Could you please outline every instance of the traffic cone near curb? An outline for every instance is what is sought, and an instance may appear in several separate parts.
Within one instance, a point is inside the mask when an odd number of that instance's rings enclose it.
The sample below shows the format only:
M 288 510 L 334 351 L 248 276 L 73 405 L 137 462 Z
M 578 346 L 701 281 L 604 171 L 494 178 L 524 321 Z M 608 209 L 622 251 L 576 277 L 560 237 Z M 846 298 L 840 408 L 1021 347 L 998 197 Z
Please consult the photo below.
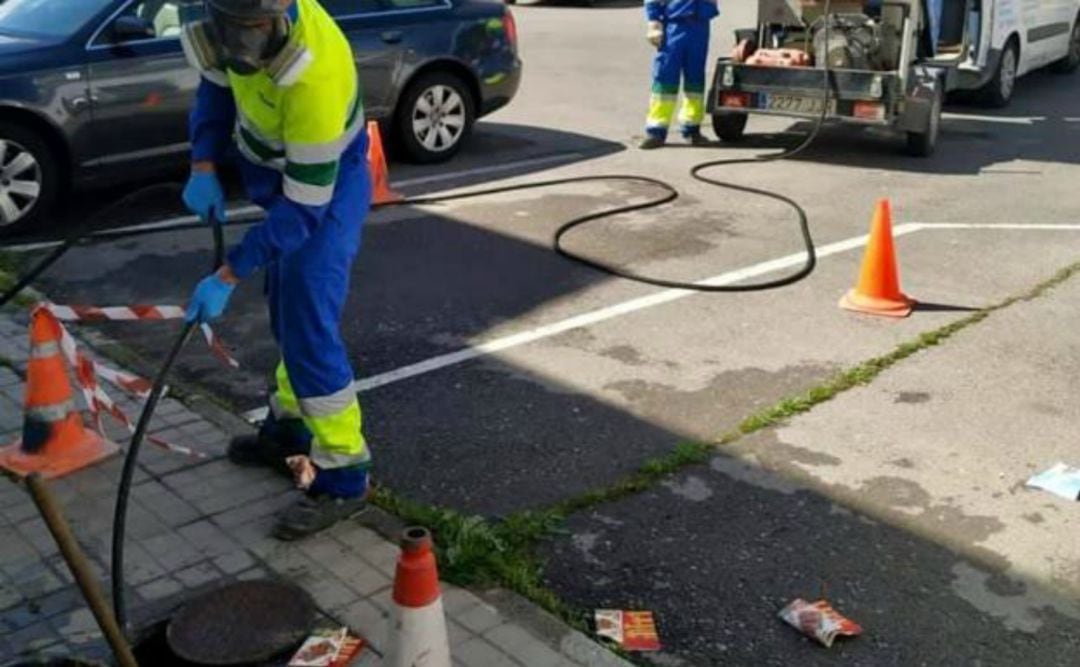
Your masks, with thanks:
M 84 426 L 83 417 L 76 407 L 61 348 L 61 328 L 54 316 L 43 308 L 33 312 L 30 330 L 31 351 L 28 363 L 23 433 L 21 440 L 0 450 L 0 466 L 22 477 L 37 472 L 47 479 L 62 476 L 95 463 L 116 453 L 120 448 Z
M 391 618 L 385 663 L 386 667 L 451 667 L 447 629 L 440 592 L 436 560 L 432 548 L 433 542 L 429 531 L 421 527 L 410 527 L 403 532 L 401 540 L 402 551 L 397 564 L 393 592 L 394 607 Z
M 368 154 L 368 160 L 372 183 L 372 204 L 383 204 L 398 201 L 402 199 L 401 195 L 395 192 L 390 188 L 387 162 L 381 138 L 379 127 L 377 121 L 369 121 L 367 127 L 369 143 Z
M 840 306 L 848 310 L 877 315 L 900 318 L 906 317 L 911 313 L 916 302 L 901 292 L 892 230 L 891 205 L 888 199 L 878 201 L 873 219 L 868 244 L 857 285 L 841 299 Z

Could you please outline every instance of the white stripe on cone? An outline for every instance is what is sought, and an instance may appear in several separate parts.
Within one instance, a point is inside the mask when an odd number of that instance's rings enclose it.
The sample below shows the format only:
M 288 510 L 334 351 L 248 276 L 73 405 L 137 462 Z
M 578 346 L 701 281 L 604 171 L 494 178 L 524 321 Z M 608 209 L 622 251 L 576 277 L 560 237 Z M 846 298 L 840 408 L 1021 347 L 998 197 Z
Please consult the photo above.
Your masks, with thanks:
M 385 663 L 386 667 L 451 667 L 451 662 L 447 629 L 441 596 L 425 607 L 417 608 L 408 608 L 395 603 L 391 618 Z

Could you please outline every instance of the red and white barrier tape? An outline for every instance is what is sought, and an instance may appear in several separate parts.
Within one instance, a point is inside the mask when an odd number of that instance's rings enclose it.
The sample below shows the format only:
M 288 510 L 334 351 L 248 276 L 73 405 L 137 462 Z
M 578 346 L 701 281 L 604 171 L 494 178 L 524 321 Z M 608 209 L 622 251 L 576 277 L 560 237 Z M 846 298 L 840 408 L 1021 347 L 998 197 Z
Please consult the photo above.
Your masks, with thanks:
M 183 318 L 186 311 L 176 306 L 141 306 L 119 307 L 65 306 L 45 302 L 37 305 L 34 312 L 43 311 L 54 319 L 61 335 L 60 347 L 75 376 L 94 421 L 95 428 L 103 434 L 102 412 L 108 414 L 126 427 L 131 432 L 135 432 L 135 425 L 98 383 L 99 377 L 138 398 L 147 398 L 153 385 L 144 378 L 99 364 L 81 352 L 75 339 L 61 322 L 79 322 L 169 320 Z M 234 368 L 240 367 L 238 363 L 228 352 L 221 341 L 206 323 L 199 326 L 212 352 L 225 363 Z M 196 458 L 207 458 L 206 454 L 178 445 L 149 434 L 146 438 L 152 443 L 168 451 Z

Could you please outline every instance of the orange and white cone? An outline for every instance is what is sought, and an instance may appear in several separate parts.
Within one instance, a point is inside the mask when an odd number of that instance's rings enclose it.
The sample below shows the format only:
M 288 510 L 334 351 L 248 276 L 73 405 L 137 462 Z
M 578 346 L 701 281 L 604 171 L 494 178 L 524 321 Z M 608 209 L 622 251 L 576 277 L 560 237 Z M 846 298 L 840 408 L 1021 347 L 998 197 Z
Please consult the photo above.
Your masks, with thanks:
M 82 416 L 76 407 L 61 348 L 61 327 L 54 315 L 45 309 L 38 308 L 33 314 L 30 331 L 31 351 L 27 372 L 23 434 L 21 440 L 0 450 L 0 467 L 23 477 L 35 472 L 47 479 L 61 476 L 95 463 L 117 452 L 118 446 L 104 439 L 97 433 L 85 427 Z
M 437 568 L 430 531 L 421 527 L 410 527 L 403 532 L 401 542 L 402 551 L 397 564 L 393 593 L 394 607 L 391 618 L 385 663 L 386 667 L 451 667 L 451 662 L 447 630 L 439 585 Z
M 369 143 L 368 152 L 368 159 L 372 185 L 372 204 L 385 204 L 400 201 L 403 197 L 390 187 L 387 161 L 377 121 L 369 121 L 367 127 Z

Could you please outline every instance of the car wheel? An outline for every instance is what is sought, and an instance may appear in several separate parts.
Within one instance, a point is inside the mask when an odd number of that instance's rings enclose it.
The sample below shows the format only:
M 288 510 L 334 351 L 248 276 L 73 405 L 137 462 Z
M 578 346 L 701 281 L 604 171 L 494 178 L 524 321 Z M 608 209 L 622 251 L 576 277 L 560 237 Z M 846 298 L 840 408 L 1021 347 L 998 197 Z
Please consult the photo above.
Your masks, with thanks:
M 1080 66 L 1080 20 L 1077 20 L 1073 27 L 1070 39 L 1068 53 L 1065 57 L 1057 61 L 1051 65 L 1051 70 L 1056 73 L 1061 74 L 1070 74 L 1076 71 Z
M 712 114 L 712 122 L 714 131 L 718 138 L 725 142 L 738 142 L 743 138 L 748 120 L 748 115 L 743 113 L 720 112 Z
M 464 81 L 459 77 L 449 72 L 434 72 L 421 76 L 409 86 L 398 107 L 396 125 L 398 138 L 408 158 L 415 162 L 428 164 L 446 161 L 458 152 L 471 131 L 476 115 L 472 95 Z
M 58 199 L 61 180 L 59 164 L 47 142 L 35 132 L 21 125 L 0 121 L 0 236 L 30 228 L 52 209 Z
M 1015 88 L 1019 61 L 1018 48 L 1014 40 L 1010 40 L 1003 51 L 997 71 L 993 77 L 982 90 L 982 98 L 987 105 L 996 108 L 1006 107 L 1011 101 Z

